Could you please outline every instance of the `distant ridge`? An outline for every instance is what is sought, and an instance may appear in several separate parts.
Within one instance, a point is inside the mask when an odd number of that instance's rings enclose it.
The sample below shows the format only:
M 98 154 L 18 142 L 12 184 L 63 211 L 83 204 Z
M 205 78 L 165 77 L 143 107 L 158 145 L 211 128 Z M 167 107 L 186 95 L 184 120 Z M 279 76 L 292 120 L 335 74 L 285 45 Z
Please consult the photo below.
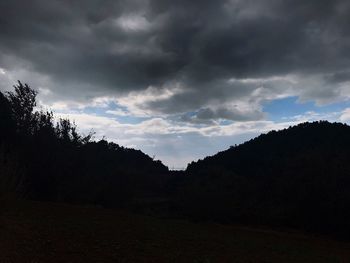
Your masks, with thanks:
M 192 162 L 188 165 L 187 170 L 190 171 L 204 165 L 218 165 L 223 166 L 229 169 L 234 169 L 233 165 L 238 162 L 231 157 L 238 158 L 242 161 L 243 158 L 255 159 L 267 160 L 266 157 L 275 154 L 283 154 L 279 157 L 292 153 L 295 154 L 299 151 L 308 150 L 325 147 L 326 146 L 332 149 L 345 147 L 344 143 L 350 143 L 350 126 L 343 123 L 331 123 L 327 121 L 316 121 L 314 122 L 306 122 L 277 131 L 273 130 L 265 134 L 263 134 L 239 145 L 233 146 L 212 156 L 205 157 L 205 158 L 196 162 Z M 257 156 L 263 152 L 263 155 Z

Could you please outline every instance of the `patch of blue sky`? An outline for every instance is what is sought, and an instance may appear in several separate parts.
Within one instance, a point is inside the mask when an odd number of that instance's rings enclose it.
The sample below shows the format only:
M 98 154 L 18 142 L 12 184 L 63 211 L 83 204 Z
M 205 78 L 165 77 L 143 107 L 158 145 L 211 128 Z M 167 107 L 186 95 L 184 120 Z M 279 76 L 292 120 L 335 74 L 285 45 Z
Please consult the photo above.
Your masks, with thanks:
M 100 116 L 107 116 L 106 111 L 107 110 L 109 110 L 105 107 L 87 107 L 83 109 L 83 113 L 88 114 Z
M 302 115 L 308 112 L 313 112 L 321 114 L 340 112 L 346 108 L 350 106 L 350 101 L 345 101 L 324 105 L 316 105 L 316 103 L 312 101 L 304 102 L 299 102 L 298 97 L 294 96 L 293 97 L 289 97 L 281 99 L 273 100 L 268 102 L 263 105 L 263 110 L 267 115 L 269 120 L 276 121 L 280 121 L 286 118 L 290 118 L 294 116 Z
M 126 124 L 138 124 L 146 120 L 148 120 L 152 118 L 150 117 L 137 117 L 129 115 L 127 116 L 114 116 L 114 117 L 119 123 Z

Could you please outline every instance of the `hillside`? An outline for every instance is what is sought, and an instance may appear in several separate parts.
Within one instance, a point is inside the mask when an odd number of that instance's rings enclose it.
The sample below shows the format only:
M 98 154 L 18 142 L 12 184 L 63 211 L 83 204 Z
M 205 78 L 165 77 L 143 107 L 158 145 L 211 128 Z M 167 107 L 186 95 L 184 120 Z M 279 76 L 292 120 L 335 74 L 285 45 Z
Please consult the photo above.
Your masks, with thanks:
M 0 93 L 0 196 L 13 196 L 27 199 L 103 205 L 116 207 L 128 205 L 132 199 L 160 193 L 169 170 L 159 161 L 154 160 L 139 150 L 126 148 L 105 140 L 93 140 L 93 132 L 87 135 L 80 134 L 74 122 L 68 119 L 56 119 L 51 111 L 37 110 L 36 91 L 18 81 L 13 92 Z
M 288 225 L 314 231 L 332 233 L 349 238 L 350 201 L 350 127 L 344 124 L 322 121 L 310 123 L 305 123 L 279 131 L 272 131 L 240 145 L 194 163 L 189 164 L 187 171 L 188 176 L 184 185 L 183 199 L 189 200 L 185 206 L 189 214 L 200 218 L 215 219 L 229 221 L 236 220 L 266 224 Z
M 0 201 L 0 262 L 124 262 L 185 262 L 193 263 L 258 262 L 319 262 L 350 262 L 350 244 L 305 235 L 297 232 L 281 232 L 265 228 L 261 229 L 237 226 L 228 226 L 206 223 L 196 224 L 181 220 L 166 220 L 137 215 L 121 211 L 90 207 L 73 206 L 60 204 L 36 202 L 10 202 Z
M 332 162 L 343 155 L 345 155 L 349 152 L 350 140 L 350 126 L 340 123 L 330 123 L 326 121 L 319 121 L 310 123 L 306 122 L 280 131 L 270 131 L 240 145 L 231 147 L 230 149 L 220 152 L 217 154 L 189 164 L 187 170 L 190 172 L 194 170 L 203 169 L 207 167 L 220 167 L 232 171 L 254 175 L 258 175 L 259 173 L 257 166 L 264 168 L 272 165 L 273 167 L 291 165 L 293 161 L 306 161 L 307 158 L 312 158 L 327 159 L 328 162 Z M 303 162 L 303 164 L 311 164 L 311 162 Z M 322 164 L 318 163 L 315 168 Z

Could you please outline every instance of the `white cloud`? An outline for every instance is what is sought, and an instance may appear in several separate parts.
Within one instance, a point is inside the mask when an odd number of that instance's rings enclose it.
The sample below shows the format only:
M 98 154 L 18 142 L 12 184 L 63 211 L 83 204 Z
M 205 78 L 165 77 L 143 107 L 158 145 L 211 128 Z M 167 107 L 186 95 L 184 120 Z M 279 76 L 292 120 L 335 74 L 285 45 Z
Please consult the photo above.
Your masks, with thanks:
M 107 110 L 106 113 L 109 114 L 117 116 L 130 116 L 130 113 L 124 110 L 120 109 L 116 109 L 114 110 Z
M 335 121 L 339 121 L 340 119 L 341 112 L 330 112 L 322 113 L 313 111 L 309 111 L 302 114 L 296 115 L 294 116 L 284 117 L 283 120 L 290 120 L 300 122 L 314 121 L 321 120 Z
M 340 120 L 343 122 L 350 122 L 350 108 L 346 108 L 348 109 L 345 109 L 342 113 L 340 117 Z
M 170 99 L 172 97 L 177 94 L 179 94 L 183 91 L 179 83 L 175 83 L 169 87 L 165 87 L 161 89 L 157 88 L 151 86 L 143 91 L 138 91 L 131 92 L 126 96 L 121 97 L 116 99 L 116 102 L 121 106 L 126 107 L 131 114 L 135 116 L 147 117 L 161 113 L 147 107 L 147 104 L 158 101 Z
M 145 31 L 150 29 L 151 25 L 151 23 L 143 16 L 139 14 L 130 14 L 128 15 L 124 15 L 120 17 L 116 20 L 116 24 L 126 31 Z

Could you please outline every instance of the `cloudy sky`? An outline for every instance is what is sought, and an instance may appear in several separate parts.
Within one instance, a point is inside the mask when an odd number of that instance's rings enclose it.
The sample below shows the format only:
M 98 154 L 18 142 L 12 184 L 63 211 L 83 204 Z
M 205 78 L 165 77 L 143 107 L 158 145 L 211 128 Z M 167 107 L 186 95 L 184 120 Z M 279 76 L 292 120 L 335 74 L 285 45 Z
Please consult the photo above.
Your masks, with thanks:
M 55 0 L 0 0 L 0 90 L 9 90 L 17 79 L 40 91 L 39 99 L 41 107 L 52 109 L 57 115 L 74 119 L 83 132 L 93 129 L 98 140 L 104 136 L 122 145 L 140 149 L 173 168 L 185 167 L 188 162 L 225 149 L 271 129 L 280 129 L 300 122 L 323 119 L 350 123 L 350 2 L 346 0 L 186 0 Z

